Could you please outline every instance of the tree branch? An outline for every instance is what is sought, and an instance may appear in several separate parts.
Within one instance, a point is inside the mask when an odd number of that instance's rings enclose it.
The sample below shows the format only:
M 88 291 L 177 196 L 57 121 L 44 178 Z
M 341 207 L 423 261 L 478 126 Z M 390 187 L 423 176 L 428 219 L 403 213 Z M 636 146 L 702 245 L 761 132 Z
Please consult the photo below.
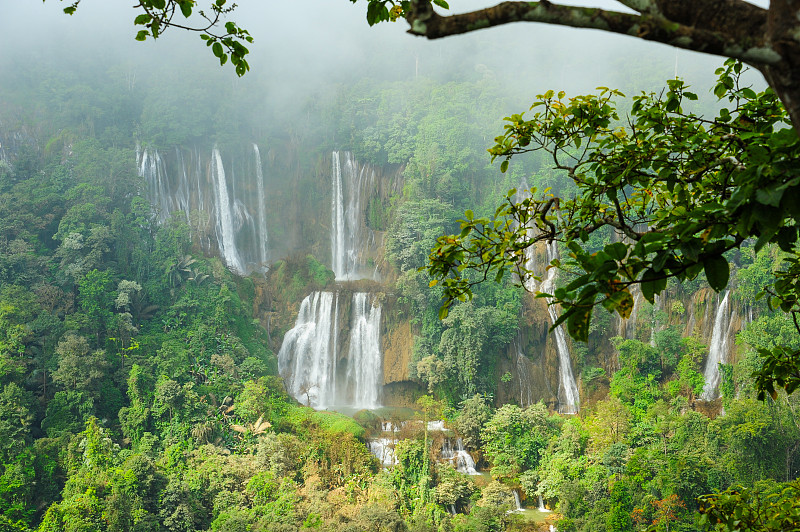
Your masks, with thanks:
M 515 22 L 536 22 L 580 28 L 596 29 L 640 38 L 698 52 L 736 58 L 756 66 L 778 64 L 782 58 L 765 39 L 766 31 L 758 31 L 766 27 L 766 11 L 738 0 L 710 0 L 696 4 L 706 8 L 736 7 L 737 14 L 745 13 L 749 16 L 731 20 L 724 28 L 716 20 L 712 24 L 702 20 L 694 20 L 692 25 L 676 22 L 661 14 L 661 4 L 671 5 L 672 2 L 652 0 L 627 0 L 620 3 L 637 10 L 642 9 L 640 15 L 594 8 L 559 5 L 548 1 L 532 2 L 506 1 L 491 7 L 461 14 L 441 16 L 435 12 L 429 0 L 411 0 L 411 9 L 405 14 L 410 27 L 409 33 L 435 39 Z M 687 2 L 674 2 L 681 5 Z

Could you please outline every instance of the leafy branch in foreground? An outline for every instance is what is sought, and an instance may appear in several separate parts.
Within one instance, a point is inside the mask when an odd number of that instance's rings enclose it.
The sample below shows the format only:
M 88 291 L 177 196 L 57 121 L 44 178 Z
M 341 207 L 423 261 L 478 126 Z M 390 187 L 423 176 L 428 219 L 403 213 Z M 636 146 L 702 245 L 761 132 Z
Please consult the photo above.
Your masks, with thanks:
M 149 37 L 157 39 L 167 28 L 171 27 L 200 33 L 200 36 L 212 50 L 213 55 L 219 59 L 220 65 L 224 65 L 229 58 L 238 76 L 243 76 L 250 68 L 246 58 L 249 51 L 243 42 L 252 43 L 253 39 L 248 32 L 231 20 L 222 25 L 224 32 L 215 31 L 220 25 L 221 18 L 236 9 L 236 3 L 226 7 L 227 0 L 213 0 L 210 4 L 208 10 L 196 10 L 197 0 L 141 0 L 133 7 L 140 12 L 134 19 L 134 24 L 145 28 L 137 32 L 135 39 L 142 42 Z M 62 11 L 72 16 L 77 10 L 80 0 L 76 0 Z M 179 22 L 173 18 L 179 11 L 187 22 Z M 188 23 L 194 12 L 197 16 L 198 24 Z
M 795 481 L 783 485 L 782 492 L 763 492 L 756 488 L 731 488 L 723 492 L 700 497 L 700 521 L 702 525 L 722 527 L 730 531 L 771 532 L 796 530 L 800 529 L 800 483 Z
M 729 284 L 729 264 L 724 253 L 752 240 L 757 250 L 772 242 L 795 257 L 800 215 L 800 143 L 781 104 L 770 89 L 760 93 L 739 85 L 743 65 L 730 59 L 719 70 L 715 94 L 730 103 L 711 120 L 684 110 L 685 102 L 697 99 L 680 80 L 670 80 L 662 95 L 644 94 L 633 98 L 630 116 L 621 121 L 613 100 L 620 92 L 600 87 L 598 94 L 565 99 L 563 93 L 546 92 L 531 106 L 532 118 L 519 114 L 506 118 L 505 132 L 489 150 L 493 159 L 502 158 L 501 171 L 506 171 L 512 157 L 534 151 L 546 151 L 555 168 L 570 178 L 578 192 L 564 199 L 532 188 L 529 197 L 520 201 L 515 190 L 510 191 L 504 203 L 491 218 L 477 218 L 468 210 L 459 234 L 440 237 L 425 269 L 445 289 L 442 316 L 454 300 L 469 299 L 475 283 L 491 278 L 499 280 L 508 272 L 516 272 L 524 286 L 533 275 L 528 258 L 533 246 L 542 241 L 559 241 L 570 251 L 567 260 L 550 264 L 572 273 L 569 283 L 547 295 L 564 310 L 556 324 L 566 322 L 569 335 L 578 340 L 587 341 L 590 318 L 596 304 L 627 318 L 634 304 L 630 288 L 637 283 L 648 302 L 666 289 L 668 279 L 689 280 L 704 272 L 711 287 L 719 292 Z M 796 305 L 800 274 L 795 262 L 778 280 L 773 298 L 783 307 Z M 598 248 L 590 243 L 591 235 L 615 233 L 617 241 Z

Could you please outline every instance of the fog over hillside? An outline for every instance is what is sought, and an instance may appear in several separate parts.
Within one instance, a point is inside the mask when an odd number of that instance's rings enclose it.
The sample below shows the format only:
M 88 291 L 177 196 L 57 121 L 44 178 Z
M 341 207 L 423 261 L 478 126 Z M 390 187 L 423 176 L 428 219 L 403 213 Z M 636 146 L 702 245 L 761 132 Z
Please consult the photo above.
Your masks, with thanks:
M 198 75 L 263 91 L 266 106 L 285 112 L 302 107 L 308 97 L 321 95 L 336 84 L 348 84 L 360 79 L 397 80 L 431 77 L 440 81 L 495 77 L 522 106 L 550 87 L 572 93 L 589 91 L 598 86 L 617 87 L 627 93 L 659 88 L 665 79 L 677 74 L 706 91 L 721 59 L 593 30 L 581 30 L 537 24 L 514 24 L 432 42 L 405 34 L 406 22 L 386 23 L 370 28 L 365 21 L 366 3 L 353 4 L 345 0 L 300 0 L 281 2 L 242 2 L 231 17 L 255 37 L 249 58 L 251 72 L 238 81 L 229 65 L 219 68 L 216 60 L 196 35 L 170 28 L 158 41 L 137 42 L 133 40 L 136 30 L 132 23 L 136 12 L 124 3 L 84 0 L 73 17 L 60 13 L 65 4 L 51 0 L 47 2 L 19 2 L 6 6 L 0 25 L 0 43 L 6 52 L 0 59 L 2 71 L 35 70 L 37 63 L 51 61 L 68 70 L 73 65 L 101 70 L 110 65 L 126 64 L 141 77 L 149 70 L 187 76 L 187 84 Z M 463 11 L 486 3 L 453 1 L 453 11 Z M 606 1 L 598 4 L 620 10 L 619 3 Z

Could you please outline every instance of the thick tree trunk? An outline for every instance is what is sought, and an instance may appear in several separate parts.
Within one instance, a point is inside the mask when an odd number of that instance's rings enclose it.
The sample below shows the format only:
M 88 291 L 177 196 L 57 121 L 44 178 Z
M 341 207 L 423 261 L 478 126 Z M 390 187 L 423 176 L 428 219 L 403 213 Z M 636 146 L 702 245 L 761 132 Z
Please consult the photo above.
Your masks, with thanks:
M 767 20 L 767 45 L 780 56 L 780 61 L 775 64 L 754 65 L 761 71 L 767 82 L 779 97 L 787 110 L 795 127 L 796 131 L 800 132 L 800 0 L 771 0 Z

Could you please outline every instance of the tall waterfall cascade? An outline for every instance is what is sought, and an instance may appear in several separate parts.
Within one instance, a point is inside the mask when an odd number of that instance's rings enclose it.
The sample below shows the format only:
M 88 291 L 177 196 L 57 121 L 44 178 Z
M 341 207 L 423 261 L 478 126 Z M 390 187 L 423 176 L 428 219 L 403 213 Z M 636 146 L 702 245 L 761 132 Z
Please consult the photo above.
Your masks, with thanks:
M 243 273 L 244 269 L 236 246 L 233 222 L 234 215 L 230 198 L 228 192 L 228 185 L 220 151 L 215 146 L 213 150 L 212 165 L 212 172 L 216 185 L 216 195 L 217 207 L 216 228 L 217 240 L 223 260 L 230 269 L 238 273 Z
M 382 382 L 382 358 L 380 348 L 380 331 L 381 309 L 380 305 L 374 305 L 367 293 L 355 293 L 353 297 L 350 342 L 348 357 L 347 381 L 352 385 L 352 404 L 368 408 L 373 408 L 379 406 L 379 399 Z
M 552 333 L 555 339 L 559 362 L 559 384 L 558 395 L 560 412 L 571 414 L 577 413 L 579 408 L 579 392 L 572 369 L 570 354 L 563 325 L 559 325 Z M 550 267 L 541 283 L 540 288 L 541 292 L 553 294 L 555 288 L 555 283 L 558 269 Z M 549 263 L 558 257 L 557 243 L 553 241 L 547 244 L 547 259 Z M 552 324 L 558 319 L 558 310 L 550 304 L 551 300 L 547 298 L 548 311 Z
M 572 369 L 570 354 L 563 325 L 559 325 L 551 334 L 554 339 L 559 361 L 559 387 L 558 391 L 559 411 L 563 413 L 572 414 L 577 413 L 579 406 L 579 393 Z M 526 289 L 532 292 L 539 291 L 546 293 L 554 293 L 558 270 L 550 267 L 539 285 L 532 273 L 522 280 Z M 531 393 L 530 385 L 524 386 L 523 379 L 530 381 L 528 371 L 523 359 L 524 355 L 521 350 L 518 338 L 518 344 L 516 352 L 515 366 L 519 374 L 520 394 L 520 404 L 531 404 L 529 397 Z M 536 260 L 534 246 L 530 246 L 525 250 L 524 261 L 524 268 L 530 272 L 535 272 Z M 520 183 L 514 198 L 517 203 L 521 202 L 531 197 L 527 181 L 523 179 Z M 557 244 L 553 241 L 547 244 L 546 252 L 547 264 L 558 257 Z M 558 310 L 550 304 L 552 300 L 547 298 L 547 308 L 551 323 L 555 323 L 558 318 Z M 526 227 L 526 235 L 532 239 L 535 235 L 535 227 Z M 522 399 L 529 399 L 525 403 Z
M 532 273 L 535 270 L 535 246 L 530 246 L 524 250 L 524 268 Z M 531 196 L 527 181 L 523 178 L 517 190 L 514 200 L 518 203 L 530 198 Z M 533 277 L 533 273 L 523 279 L 523 284 L 528 291 L 536 291 L 536 281 Z M 535 235 L 535 228 L 530 226 L 526 228 L 526 236 L 532 239 Z
M 349 336 L 346 343 L 340 341 L 339 332 L 347 323 L 342 323 L 346 318 L 341 315 L 342 302 L 338 292 L 314 292 L 303 300 L 295 325 L 285 336 L 278 357 L 279 371 L 290 394 L 302 403 L 320 409 L 337 406 L 349 406 L 359 408 L 375 408 L 380 406 L 383 375 L 380 342 L 381 307 L 370 294 L 358 292 L 353 294 L 349 322 Z M 349 345 L 346 357 L 341 354 L 343 345 Z
M 711 340 L 709 348 L 709 352 L 704 372 L 705 382 L 701 398 L 707 401 L 716 399 L 720 396 L 719 387 L 721 378 L 718 364 L 727 362 L 728 355 L 733 345 L 734 336 L 733 325 L 734 321 L 729 299 L 730 291 L 726 291 L 718 305 L 715 314 Z
M 641 306 L 644 302 L 644 296 L 638 284 L 634 284 L 630 290 L 634 301 L 630 316 L 626 319 L 621 318 L 619 315 L 616 315 L 617 321 L 617 335 L 625 339 L 635 339 L 636 333 L 636 323 L 638 318 L 638 314 Z
M 299 313 L 294 327 L 286 333 L 278 356 L 279 372 L 285 380 L 287 389 L 292 396 L 302 403 L 319 408 L 336 403 L 336 333 L 338 329 L 338 294 L 330 292 L 313 292 L 302 301 Z
M 257 192 L 258 230 L 257 237 L 261 267 L 265 268 L 269 261 L 268 248 L 268 234 L 267 230 L 265 206 L 264 204 L 266 195 L 264 184 L 263 172 L 260 151 L 257 144 L 253 144 L 255 156 L 256 164 Z
M 247 170 L 236 173 L 225 168 L 225 158 L 217 146 L 203 154 L 198 150 L 175 149 L 174 153 L 163 154 L 154 149 L 137 147 L 137 169 L 147 186 L 147 193 L 159 223 L 164 223 L 175 213 L 181 212 L 192 230 L 192 239 L 208 252 L 217 252 L 229 269 L 240 274 L 266 270 L 269 260 L 266 200 L 267 189 L 258 146 L 254 144 L 253 149 L 242 162 Z
M 375 171 L 371 168 L 357 163 L 350 152 L 342 152 L 334 151 L 332 155 L 332 172 L 331 239 L 332 268 L 338 281 L 365 279 L 373 279 L 377 277 L 374 267 L 370 268 L 365 257 L 365 252 L 374 242 L 374 234 L 365 224 L 365 214 L 369 199 L 367 195 L 375 180 Z

